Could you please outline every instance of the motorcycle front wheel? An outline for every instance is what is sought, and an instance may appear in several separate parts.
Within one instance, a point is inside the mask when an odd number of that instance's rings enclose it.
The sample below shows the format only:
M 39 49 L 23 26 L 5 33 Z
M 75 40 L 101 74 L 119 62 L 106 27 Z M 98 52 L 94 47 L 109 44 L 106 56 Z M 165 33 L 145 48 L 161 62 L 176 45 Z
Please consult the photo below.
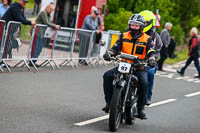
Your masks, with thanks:
M 121 122 L 122 116 L 122 88 L 114 88 L 114 92 L 112 98 L 110 108 L 109 123 L 109 127 L 110 131 L 115 132 L 116 132 Z

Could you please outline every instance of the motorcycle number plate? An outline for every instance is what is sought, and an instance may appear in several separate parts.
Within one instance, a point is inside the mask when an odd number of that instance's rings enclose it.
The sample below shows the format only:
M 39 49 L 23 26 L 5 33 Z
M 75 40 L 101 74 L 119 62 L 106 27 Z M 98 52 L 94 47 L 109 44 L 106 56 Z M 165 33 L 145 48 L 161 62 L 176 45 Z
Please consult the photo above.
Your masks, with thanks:
M 131 64 L 123 62 L 120 62 L 119 64 L 118 71 L 122 73 L 129 73 L 131 66 Z

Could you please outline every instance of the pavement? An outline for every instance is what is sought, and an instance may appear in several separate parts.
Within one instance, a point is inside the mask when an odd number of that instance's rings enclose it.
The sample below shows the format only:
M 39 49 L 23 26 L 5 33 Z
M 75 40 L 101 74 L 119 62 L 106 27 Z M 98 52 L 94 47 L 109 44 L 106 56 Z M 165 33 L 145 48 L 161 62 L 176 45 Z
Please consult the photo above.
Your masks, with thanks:
M 47 70 L 42 70 L 38 72 L 22 72 L 0 73 L 0 133 L 90 133 L 109 132 L 108 123 L 108 115 L 101 111 L 101 108 L 105 105 L 102 84 L 102 76 L 105 71 L 111 68 L 111 66 L 105 67 L 97 67 L 95 68 L 81 67 L 77 69 Z M 155 77 L 155 82 L 151 107 L 146 107 L 146 112 L 149 120 L 138 120 L 137 118 L 135 125 L 120 125 L 118 132 L 123 133 L 200 133 L 200 114 L 199 112 L 200 108 L 199 104 L 200 98 L 200 80 L 192 78 L 197 73 L 193 65 L 192 65 L 187 69 L 184 77 L 180 77 L 176 72 L 185 62 L 182 62 L 175 65 L 165 65 L 164 69 L 167 72 L 162 72 L 158 71 Z

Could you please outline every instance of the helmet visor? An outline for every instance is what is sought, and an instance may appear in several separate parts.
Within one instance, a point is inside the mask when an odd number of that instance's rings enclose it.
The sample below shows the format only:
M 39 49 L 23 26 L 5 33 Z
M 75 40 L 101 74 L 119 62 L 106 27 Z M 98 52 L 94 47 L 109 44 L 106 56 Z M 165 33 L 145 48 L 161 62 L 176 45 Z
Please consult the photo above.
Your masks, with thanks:
M 129 20 L 128 22 L 129 26 L 131 24 L 143 25 L 143 23 L 139 21 L 131 20 Z

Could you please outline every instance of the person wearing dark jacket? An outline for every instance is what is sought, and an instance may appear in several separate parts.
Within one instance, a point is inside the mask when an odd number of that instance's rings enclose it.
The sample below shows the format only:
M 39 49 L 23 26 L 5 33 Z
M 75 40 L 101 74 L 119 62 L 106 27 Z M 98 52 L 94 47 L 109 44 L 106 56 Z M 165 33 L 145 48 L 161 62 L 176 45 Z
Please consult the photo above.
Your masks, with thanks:
M 28 1 L 29 0 L 18 0 L 20 1 L 16 2 L 10 6 L 10 7 L 6 12 L 1 19 L 6 21 L 6 23 L 7 25 L 9 21 L 15 21 L 20 22 L 25 25 L 34 25 L 36 24 L 35 21 L 31 21 L 27 20 L 24 14 L 24 10 L 26 5 Z M 7 57 L 8 54 L 11 59 L 12 57 L 12 50 L 15 46 L 11 43 L 8 43 L 7 46 L 7 48 L 5 52 L 6 53 L 4 58 L 8 58 Z M 13 31 L 10 38 L 14 39 L 12 41 L 12 42 L 16 42 L 16 38 L 15 40 L 14 35 L 16 33 L 18 29 L 13 29 Z M 0 62 L 0 67 L 5 67 L 5 64 L 2 62 Z
M 173 58 L 172 59 L 178 56 L 175 54 L 174 53 L 176 46 L 176 42 L 174 37 L 172 36 L 170 40 L 170 43 L 168 48 L 168 52 L 169 58 Z
M 142 61 L 148 60 L 153 63 L 155 63 L 155 50 L 151 49 L 150 50 L 151 44 L 151 37 L 144 33 L 143 30 L 145 24 L 145 20 L 143 16 L 139 14 L 135 14 L 130 17 L 128 24 L 129 28 L 129 31 L 124 33 L 120 35 L 120 37 L 117 41 L 113 47 L 104 54 L 104 59 L 109 61 L 110 59 L 110 55 L 115 56 L 119 54 L 122 52 L 124 53 L 133 55 L 138 56 L 139 60 Z M 136 74 L 139 80 L 139 88 L 138 93 L 139 97 L 137 106 L 138 116 L 139 118 L 143 119 L 147 119 L 146 115 L 144 112 L 145 107 L 146 99 L 148 84 L 148 80 L 146 68 L 142 66 L 138 66 L 138 71 L 137 69 Z M 114 87 L 113 85 L 114 75 L 118 72 L 116 67 L 104 73 L 103 80 L 103 85 L 105 97 L 106 106 L 101 110 L 105 111 L 107 114 L 109 111 Z
M 172 24 L 168 22 L 165 24 L 165 29 L 162 30 L 160 34 L 160 35 L 163 45 L 160 52 L 160 59 L 158 61 L 158 70 L 163 71 L 163 65 L 165 60 L 167 59 L 168 55 L 168 47 L 170 43 L 170 36 L 169 32 L 172 28 Z
M 5 20 L 7 24 L 10 21 L 15 21 L 23 23 L 21 24 L 30 25 L 34 25 L 35 23 L 35 21 L 31 21 L 27 20 L 24 14 L 24 10 L 26 5 L 28 1 L 29 0 L 18 0 L 20 1 L 16 2 L 10 6 L 10 7 L 4 15 L 3 14 L 2 20 Z
M 178 73 L 182 76 L 183 76 L 186 69 L 191 63 L 193 60 L 194 62 L 194 64 L 198 72 L 198 76 L 193 77 L 195 78 L 199 78 L 200 80 L 200 67 L 198 57 L 200 56 L 199 53 L 199 48 L 198 43 L 200 42 L 200 38 L 197 33 L 198 33 L 198 31 L 196 27 L 193 27 L 190 31 L 190 36 L 192 37 L 190 41 L 189 42 L 189 57 L 186 62 L 184 66 L 184 67 L 181 68 L 181 70 L 177 70 Z

